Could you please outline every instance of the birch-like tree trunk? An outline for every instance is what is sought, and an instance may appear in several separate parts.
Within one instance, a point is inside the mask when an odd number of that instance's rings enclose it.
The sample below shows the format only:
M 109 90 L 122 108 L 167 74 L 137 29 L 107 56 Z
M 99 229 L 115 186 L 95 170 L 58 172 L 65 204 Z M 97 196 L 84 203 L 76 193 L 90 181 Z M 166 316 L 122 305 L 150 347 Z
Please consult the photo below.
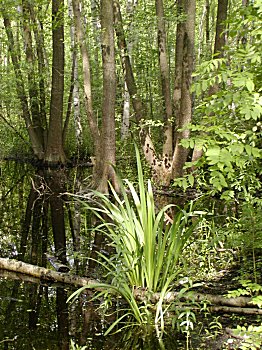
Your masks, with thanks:
M 121 139 L 125 139 L 128 135 L 130 124 L 130 113 L 131 115 L 130 108 L 131 107 L 130 100 L 130 95 L 128 90 L 128 86 L 125 80 L 124 86 L 123 103 L 123 114 L 121 128 Z M 133 15 L 135 8 L 137 5 L 137 0 L 127 0 L 126 10 L 128 18 L 129 18 L 128 31 L 133 34 L 129 36 L 131 37 L 127 45 L 127 51 L 131 60 L 132 57 L 133 43 L 134 39 L 135 40 L 133 32 Z

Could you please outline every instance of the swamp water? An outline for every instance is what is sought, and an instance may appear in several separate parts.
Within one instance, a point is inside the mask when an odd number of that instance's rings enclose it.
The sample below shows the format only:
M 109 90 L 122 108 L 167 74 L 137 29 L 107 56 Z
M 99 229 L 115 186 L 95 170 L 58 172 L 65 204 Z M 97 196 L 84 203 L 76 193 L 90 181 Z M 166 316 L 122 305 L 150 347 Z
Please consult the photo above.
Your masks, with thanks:
M 110 327 L 110 322 L 104 320 L 102 316 L 96 312 L 90 303 L 83 299 L 73 303 L 66 302 L 73 291 L 53 285 L 39 284 L 39 282 L 21 275 L 0 271 L 0 350 L 25 350 L 29 349 L 42 350 L 80 350 L 84 346 L 89 350 L 108 349 L 146 349 L 150 350 L 164 348 L 155 337 L 145 337 L 144 333 L 135 329 L 128 328 L 124 332 L 114 335 L 104 336 L 105 331 Z M 30 165 L 11 162 L 1 162 L 0 200 L 0 257 L 16 258 L 41 266 L 45 266 L 42 258 L 49 248 L 53 251 L 54 245 L 49 206 L 50 192 L 45 180 Z M 60 218 L 64 222 L 62 226 L 66 233 L 67 247 L 70 256 L 73 250 L 70 218 L 74 214 L 66 206 Z M 81 234 L 81 247 L 86 256 L 93 241 L 86 229 L 87 223 L 83 221 L 79 230 Z M 173 331 L 168 333 L 168 339 L 164 340 L 166 350 L 186 348 L 178 342 Z M 71 183 L 74 177 L 71 173 L 67 182 Z M 74 341 L 75 347 L 70 343 Z
M 163 338 L 163 343 L 159 343 L 155 336 L 149 336 L 145 338 L 143 333 L 138 331 L 138 329 L 129 329 L 114 335 L 103 336 L 104 332 L 111 325 L 101 317 L 95 310 L 91 303 L 82 298 L 72 304 L 66 302 L 72 291 L 58 286 L 33 283 L 28 277 L 26 281 L 22 275 L 0 271 L 0 350 L 69 350 L 80 350 L 82 346 L 86 346 L 85 350 L 137 349 L 146 350 L 163 349 L 167 350 L 186 349 L 186 346 L 180 343 L 171 332 Z

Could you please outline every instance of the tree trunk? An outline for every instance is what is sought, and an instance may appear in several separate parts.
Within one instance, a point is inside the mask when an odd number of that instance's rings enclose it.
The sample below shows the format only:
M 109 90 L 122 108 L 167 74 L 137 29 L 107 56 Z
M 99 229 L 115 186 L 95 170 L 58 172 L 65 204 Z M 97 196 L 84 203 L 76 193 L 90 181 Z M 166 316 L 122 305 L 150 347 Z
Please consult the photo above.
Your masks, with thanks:
M 178 121 L 176 123 L 178 129 L 184 129 L 181 131 L 177 131 L 176 141 L 172 164 L 172 178 L 177 178 L 183 176 L 183 168 L 187 159 L 188 154 L 188 150 L 182 146 L 180 144 L 181 139 L 188 139 L 190 135 L 189 130 L 186 128 L 187 124 L 191 122 L 192 118 L 192 98 L 190 90 L 192 81 L 192 75 L 194 63 L 194 51 L 195 29 L 195 20 L 196 4 L 195 0 L 184 0 L 180 3 L 183 4 L 184 11 L 186 15 L 186 20 L 181 25 L 182 29 L 178 28 L 178 35 L 181 35 L 181 40 L 179 37 L 177 44 L 182 47 L 182 37 L 183 39 L 183 49 L 182 68 L 181 67 L 181 54 L 176 58 L 179 70 L 182 69 L 180 74 L 181 76 L 181 89 L 178 90 L 178 102 L 180 98 L 179 108 L 176 108 Z M 175 49 L 178 55 L 178 48 Z M 181 91 L 181 96 L 179 92 L 179 91 Z
M 100 152 L 97 156 L 94 172 L 95 176 L 93 176 L 99 180 L 95 187 L 101 192 L 108 193 L 108 180 L 110 180 L 114 187 L 117 188 L 117 182 L 115 172 L 112 166 L 116 161 L 115 156 L 116 152 L 115 137 L 115 112 L 116 90 L 115 54 L 114 45 L 113 11 L 113 0 L 101 0 L 101 10 L 102 50 L 103 74 L 103 88 L 102 109 L 101 144 Z
M 130 123 L 130 106 L 131 108 L 130 99 L 130 95 L 128 90 L 128 86 L 125 80 L 124 87 L 124 95 L 123 100 L 124 98 L 123 107 L 123 114 L 121 128 L 121 139 L 124 140 L 128 135 Z M 136 0 L 127 0 L 127 2 L 126 9 L 129 20 L 128 29 L 129 33 L 133 33 L 133 15 L 135 8 L 137 4 Z M 127 44 L 127 51 L 130 58 L 131 60 L 132 54 L 133 45 L 134 37 L 134 33 Z
M 173 129 L 171 119 L 173 115 L 171 95 L 170 86 L 170 80 L 168 59 L 168 55 L 166 39 L 166 34 L 164 13 L 164 9 L 163 0 L 156 0 L 156 13 L 157 17 L 158 37 L 158 49 L 160 70 L 161 80 L 162 94 L 164 101 L 164 134 L 163 155 L 170 158 L 173 153 Z
M 63 0 L 52 0 L 52 45 L 53 49 L 52 64 L 52 83 L 51 92 L 50 115 L 47 144 L 45 155 L 45 161 L 49 163 L 65 163 L 66 158 L 63 147 L 63 107 L 64 85 L 64 7 Z
M 216 29 L 215 43 L 214 48 L 214 52 L 215 58 L 218 58 L 223 56 L 223 48 L 225 45 L 226 39 L 225 26 L 225 22 L 227 18 L 227 16 L 228 0 L 218 0 L 217 14 Z
M 115 30 L 117 38 L 117 44 L 120 52 L 121 58 L 122 68 L 124 73 L 124 77 L 132 103 L 137 123 L 140 124 L 141 120 L 145 117 L 145 107 L 139 95 L 139 94 L 134 76 L 130 57 L 128 53 L 123 24 L 120 6 L 118 0 L 113 0 L 114 8 L 114 18 Z M 158 170 L 157 165 L 158 160 L 157 160 L 155 151 L 153 143 L 149 134 L 147 130 L 144 126 L 140 126 L 140 138 L 144 153 L 146 159 L 154 171 Z

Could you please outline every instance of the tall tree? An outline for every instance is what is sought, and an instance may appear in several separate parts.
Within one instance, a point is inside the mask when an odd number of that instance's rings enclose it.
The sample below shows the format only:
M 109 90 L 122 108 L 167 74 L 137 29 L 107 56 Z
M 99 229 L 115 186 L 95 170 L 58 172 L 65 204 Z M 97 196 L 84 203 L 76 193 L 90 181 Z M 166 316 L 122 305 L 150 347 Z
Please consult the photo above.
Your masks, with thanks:
M 103 89 L 102 112 L 101 150 L 100 157 L 96 161 L 101 163 L 96 169 L 102 170 L 98 187 L 99 191 L 106 192 L 107 190 L 107 181 L 110 180 L 115 188 L 117 187 L 116 175 L 112 165 L 115 165 L 116 160 L 115 157 L 116 152 L 115 137 L 115 112 L 116 90 L 115 54 L 114 32 L 113 21 L 113 0 L 101 0 L 101 19 L 102 41 L 102 51 L 103 73 Z
M 100 130 L 94 117 L 92 99 L 91 73 L 88 49 L 85 40 L 79 0 L 73 0 L 73 6 L 77 36 L 82 56 L 84 84 L 85 104 L 88 121 L 93 140 L 94 148 L 95 161 L 93 173 L 93 186 L 103 192 L 108 192 L 108 179 L 112 182 L 113 186 L 117 187 L 116 175 L 112 165 L 115 165 L 115 103 L 116 85 L 115 62 L 114 37 L 113 20 L 113 1 L 109 0 L 105 0 L 101 1 L 101 23 L 102 37 L 101 41 L 102 49 L 103 75 L 102 121 Z
M 51 93 L 50 114 L 47 144 L 45 155 L 45 161 L 53 163 L 59 162 L 64 163 L 66 159 L 63 147 L 63 108 L 64 86 L 64 20 L 64 4 L 63 0 L 52 0 L 52 52 L 52 78 Z

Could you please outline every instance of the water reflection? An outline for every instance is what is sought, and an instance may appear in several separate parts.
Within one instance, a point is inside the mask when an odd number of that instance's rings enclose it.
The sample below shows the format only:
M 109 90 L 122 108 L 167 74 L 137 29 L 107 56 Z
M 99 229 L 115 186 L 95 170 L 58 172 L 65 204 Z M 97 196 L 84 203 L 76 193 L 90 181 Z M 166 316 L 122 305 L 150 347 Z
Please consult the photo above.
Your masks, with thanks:
M 28 276 L 24 281 L 25 276 L 13 273 L 0 272 L 0 350 L 21 350 L 25 349 L 46 350 L 66 350 L 73 349 L 70 345 L 72 340 L 76 345 L 75 349 L 79 349 L 84 345 L 89 350 L 115 350 L 120 349 L 131 350 L 135 349 L 146 350 L 163 349 L 167 350 L 180 349 L 184 349 L 177 342 L 172 334 L 165 336 L 161 343 L 154 335 L 146 336 L 144 332 L 137 329 L 129 329 L 124 332 L 105 337 L 103 335 L 109 324 L 96 311 L 96 306 L 87 301 L 84 297 L 73 303 L 65 303 L 70 293 L 72 292 L 60 286 L 51 286 L 34 283 L 37 280 Z

